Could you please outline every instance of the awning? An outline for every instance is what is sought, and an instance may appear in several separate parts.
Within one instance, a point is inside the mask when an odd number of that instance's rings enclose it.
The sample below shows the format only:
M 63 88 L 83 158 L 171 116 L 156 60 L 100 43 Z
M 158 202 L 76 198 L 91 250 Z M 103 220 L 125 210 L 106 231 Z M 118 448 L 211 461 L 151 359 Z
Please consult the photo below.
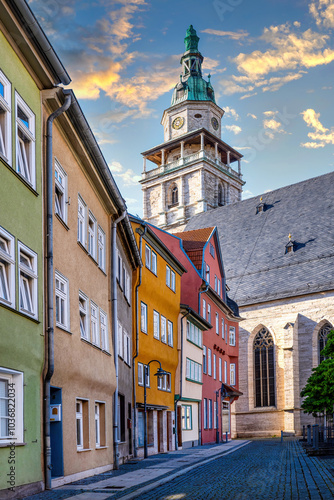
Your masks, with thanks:
M 244 395 L 243 394 L 243 393 L 237 390 L 233 387 L 224 383 L 222 383 L 222 386 L 225 390 L 227 394 L 226 397 L 235 397 L 233 398 Z
M 160 405 L 148 403 L 146 405 L 147 410 L 151 410 L 149 411 L 155 410 L 159 411 L 164 410 L 169 410 L 169 406 Z M 139 409 L 144 409 L 144 404 L 142 403 L 137 403 L 136 406 Z

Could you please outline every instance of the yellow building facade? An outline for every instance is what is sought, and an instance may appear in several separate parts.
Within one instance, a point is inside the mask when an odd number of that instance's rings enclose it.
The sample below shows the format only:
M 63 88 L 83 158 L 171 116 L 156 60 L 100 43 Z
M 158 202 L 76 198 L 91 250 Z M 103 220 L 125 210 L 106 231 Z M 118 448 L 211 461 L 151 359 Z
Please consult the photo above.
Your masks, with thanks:
M 151 228 L 139 219 L 130 218 L 142 260 L 142 268 L 134 271 L 133 280 L 133 298 L 134 396 L 135 411 L 134 426 L 135 447 L 138 454 L 142 456 L 145 436 L 144 429 L 144 384 L 146 379 L 147 433 L 148 454 L 170 451 L 175 449 L 175 441 L 173 437 L 175 422 L 174 404 L 175 396 L 175 378 L 178 361 L 178 320 L 180 309 L 181 276 L 185 270 L 181 263 L 176 260 L 167 248 L 154 233 Z M 162 378 L 155 376 L 160 366 L 165 373 Z M 148 376 L 145 377 L 145 365 L 148 365 Z

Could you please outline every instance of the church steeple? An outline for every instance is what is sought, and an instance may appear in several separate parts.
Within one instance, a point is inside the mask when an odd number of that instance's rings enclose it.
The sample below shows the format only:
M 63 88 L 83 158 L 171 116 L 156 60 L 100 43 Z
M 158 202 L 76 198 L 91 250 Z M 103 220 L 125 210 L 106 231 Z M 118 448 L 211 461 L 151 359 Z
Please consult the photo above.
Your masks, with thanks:
M 205 81 L 202 76 L 202 63 L 204 58 L 198 49 L 199 38 L 196 33 L 196 31 L 191 24 L 186 32 L 186 36 L 184 40 L 185 44 L 185 51 L 181 59 L 180 63 L 182 66 L 182 73 L 180 76 L 180 80 L 174 89 L 171 105 L 174 105 L 187 100 L 194 101 L 211 101 L 215 103 L 214 91 L 210 81 Z

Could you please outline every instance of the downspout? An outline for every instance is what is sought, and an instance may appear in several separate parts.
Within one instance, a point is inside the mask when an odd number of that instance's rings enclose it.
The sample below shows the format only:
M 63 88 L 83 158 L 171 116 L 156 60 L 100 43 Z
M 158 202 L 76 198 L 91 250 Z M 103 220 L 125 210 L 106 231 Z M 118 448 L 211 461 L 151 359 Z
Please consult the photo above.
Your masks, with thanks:
M 189 309 L 188 312 L 184 314 L 181 318 L 181 351 L 180 358 L 181 356 L 180 363 L 180 386 L 179 397 L 175 399 L 174 405 L 175 421 L 175 449 L 178 450 L 178 434 L 177 407 L 177 403 L 181 400 L 182 396 L 182 392 L 183 372 L 183 319 L 190 314 L 190 313 Z
M 53 161 L 52 138 L 52 131 L 53 121 L 70 107 L 71 103 L 71 95 L 66 95 L 64 104 L 48 117 L 47 122 L 46 149 L 47 199 L 47 316 L 48 320 L 47 339 L 47 371 L 44 380 L 44 451 L 45 473 L 45 489 L 51 489 L 51 451 L 50 428 L 50 384 L 51 378 L 54 372 L 54 322 L 53 299 L 54 274 L 53 257 L 53 203 L 54 198 Z
M 117 299 L 117 283 L 116 279 L 117 273 L 117 247 L 116 243 L 117 229 L 117 225 L 126 215 L 126 211 L 124 211 L 121 216 L 112 222 L 112 260 L 111 264 L 112 274 L 112 325 L 113 333 L 114 355 L 116 382 L 116 388 L 114 394 L 113 430 L 114 454 L 114 469 L 119 470 L 119 453 L 118 446 L 119 442 L 118 437 L 118 330 Z
M 142 268 L 140 265 L 139 272 L 139 280 L 135 290 L 136 304 L 135 303 L 136 311 L 136 350 L 135 354 L 132 359 L 133 375 L 133 412 L 134 430 L 133 434 L 134 448 L 134 457 L 138 457 L 137 446 L 137 424 L 136 401 L 136 381 L 135 364 L 135 360 L 139 354 L 139 311 L 138 290 L 141 285 L 142 281 Z M 147 230 L 147 226 L 144 226 L 144 232 L 137 231 L 140 236 L 139 245 L 139 251 L 140 257 L 142 254 L 142 237 L 146 234 Z

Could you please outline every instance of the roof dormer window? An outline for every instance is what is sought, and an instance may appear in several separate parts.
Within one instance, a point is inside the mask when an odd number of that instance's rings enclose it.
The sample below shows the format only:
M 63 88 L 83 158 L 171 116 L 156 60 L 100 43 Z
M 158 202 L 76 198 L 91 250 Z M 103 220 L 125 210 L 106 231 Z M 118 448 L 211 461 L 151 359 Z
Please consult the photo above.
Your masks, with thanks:
M 293 253 L 295 251 L 296 247 L 295 243 L 296 242 L 292 241 L 292 237 L 291 232 L 288 237 L 289 237 L 289 241 L 285 246 L 285 254 L 289 253 Z
M 257 205 L 256 210 L 256 214 L 260 213 L 265 211 L 265 206 L 266 206 L 264 202 L 263 201 L 262 195 L 260 198 L 260 203 Z

